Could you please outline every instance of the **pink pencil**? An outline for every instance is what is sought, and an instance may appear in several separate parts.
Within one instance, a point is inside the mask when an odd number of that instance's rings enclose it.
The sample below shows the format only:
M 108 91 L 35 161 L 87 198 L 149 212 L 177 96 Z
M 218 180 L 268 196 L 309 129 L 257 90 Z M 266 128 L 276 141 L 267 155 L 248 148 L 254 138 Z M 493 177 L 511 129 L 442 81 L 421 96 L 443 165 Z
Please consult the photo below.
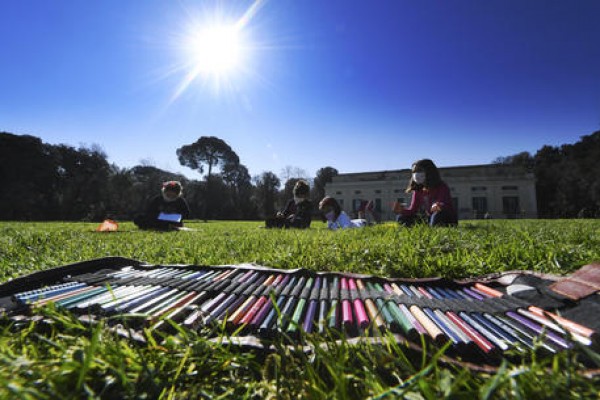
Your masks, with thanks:
M 350 328 L 353 323 L 353 316 L 351 302 L 346 299 L 342 299 L 342 322 L 345 328 Z M 348 292 L 348 283 L 346 278 L 341 278 L 341 286 L 342 294 L 344 291 Z
M 349 287 L 351 295 L 353 300 L 353 304 L 357 319 L 358 326 L 363 329 L 368 327 L 370 323 L 363 303 L 358 294 L 357 286 L 354 279 L 349 279 Z

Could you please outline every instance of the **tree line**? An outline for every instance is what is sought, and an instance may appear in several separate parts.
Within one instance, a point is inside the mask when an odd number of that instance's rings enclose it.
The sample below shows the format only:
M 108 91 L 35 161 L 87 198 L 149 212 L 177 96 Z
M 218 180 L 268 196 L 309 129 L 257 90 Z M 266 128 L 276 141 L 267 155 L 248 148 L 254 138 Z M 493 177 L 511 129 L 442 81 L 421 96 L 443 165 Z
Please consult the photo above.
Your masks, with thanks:
M 233 149 L 220 138 L 209 136 L 200 137 L 197 142 L 177 148 L 177 155 L 181 164 L 198 171 L 202 179 L 196 180 L 148 165 L 138 165 L 131 168 L 122 168 L 108 162 L 106 153 L 97 146 L 75 148 L 64 144 L 56 145 L 46 144 L 38 137 L 0 132 L 0 220 L 73 220 L 98 221 L 107 218 L 129 220 L 142 211 L 148 198 L 157 194 L 162 182 L 169 180 L 180 180 L 184 187 L 184 195 L 190 206 L 192 219 L 218 219 L 253 220 L 272 215 L 291 197 L 294 184 L 301 178 L 310 180 L 312 201 L 318 202 L 325 195 L 325 186 L 339 171 L 329 166 L 319 169 L 314 177 L 310 177 L 300 168 L 287 167 L 279 176 L 270 170 L 252 177 Z M 581 137 L 578 142 L 557 147 L 543 146 L 535 155 L 525 152 L 495 159 L 492 163 L 518 165 L 535 173 L 539 217 L 546 218 L 600 217 L 600 131 Z
M 130 220 L 137 214 L 143 211 L 147 200 L 158 193 L 162 182 L 170 180 L 182 181 L 184 189 L 184 196 L 190 205 L 191 217 L 197 219 L 221 219 L 250 220 L 261 219 L 273 214 L 288 199 L 292 197 L 291 191 L 296 181 L 301 178 L 311 181 L 312 192 L 311 196 L 316 202 L 324 196 L 324 186 L 339 172 L 333 167 L 323 167 L 311 179 L 302 169 L 289 167 L 284 171 L 285 181 L 270 171 L 252 177 L 231 147 L 217 137 L 202 137 L 196 142 L 177 149 L 177 155 L 180 163 L 198 171 L 203 179 L 196 180 L 148 165 L 138 165 L 131 168 L 122 168 L 108 162 L 106 153 L 97 146 L 75 148 L 64 144 L 56 145 L 48 144 L 34 136 L 0 132 L 0 179 L 2 186 L 0 193 L 0 220 L 70 220 L 97 221 L 107 218 Z
M 536 189 L 538 214 L 540 218 L 600 218 L 600 130 L 590 135 L 582 136 L 577 143 L 558 146 L 544 146 L 533 155 L 528 152 L 523 152 L 510 156 L 497 158 L 494 163 L 514 165 L 523 167 L 533 172 L 536 179 Z

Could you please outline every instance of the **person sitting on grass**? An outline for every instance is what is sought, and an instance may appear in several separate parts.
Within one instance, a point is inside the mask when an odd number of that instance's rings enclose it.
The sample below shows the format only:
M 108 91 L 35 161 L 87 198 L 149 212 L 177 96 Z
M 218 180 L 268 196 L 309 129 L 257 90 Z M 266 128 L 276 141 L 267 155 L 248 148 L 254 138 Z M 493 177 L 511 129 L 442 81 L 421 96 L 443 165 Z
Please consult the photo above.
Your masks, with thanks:
M 357 211 L 359 219 L 366 219 L 368 224 L 379 223 L 381 222 L 381 216 L 375 208 L 374 202 L 371 200 L 361 200 L 360 205 Z
M 446 183 L 442 180 L 438 169 L 432 161 L 428 159 L 422 159 L 413 164 L 411 169 L 412 175 L 405 193 L 412 193 L 411 205 L 407 208 L 397 202 L 393 210 L 397 215 L 397 220 L 401 225 L 408 226 L 412 226 L 415 222 L 422 221 L 427 223 L 431 226 L 456 226 L 458 222 L 457 216 L 453 206 L 449 188 Z
M 327 223 L 327 227 L 333 230 L 349 228 L 356 228 L 366 226 L 368 222 L 364 219 L 351 219 L 341 208 L 338 202 L 333 197 L 326 196 L 319 204 L 319 209 Z
M 189 217 L 190 212 L 188 204 L 182 196 L 183 187 L 179 181 L 169 181 L 162 184 L 161 194 L 154 197 L 148 202 L 145 213 L 138 216 L 134 219 L 134 223 L 141 229 L 168 230 L 175 230 L 183 227 L 183 220 Z
M 310 188 L 308 184 L 305 180 L 300 180 L 294 185 L 293 192 L 293 198 L 288 201 L 284 209 L 278 212 L 274 217 L 268 218 L 265 222 L 267 228 L 294 228 L 305 229 L 310 227 L 312 216 L 313 205 L 309 198 L 310 192 Z

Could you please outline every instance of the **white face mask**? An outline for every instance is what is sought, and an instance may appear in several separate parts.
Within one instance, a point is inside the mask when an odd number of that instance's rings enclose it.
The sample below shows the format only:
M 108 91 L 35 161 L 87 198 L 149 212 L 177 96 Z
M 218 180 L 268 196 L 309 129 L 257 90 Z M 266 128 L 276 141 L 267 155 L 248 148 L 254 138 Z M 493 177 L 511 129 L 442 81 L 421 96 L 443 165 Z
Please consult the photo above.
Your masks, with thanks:
M 335 219 L 335 213 L 333 210 L 325 214 L 325 218 L 329 221 L 333 222 Z
M 163 199 L 167 202 L 172 202 L 178 199 L 179 196 L 177 195 L 171 197 L 167 195 L 165 191 L 162 191 L 162 195 Z
M 420 184 L 424 184 L 425 182 L 426 176 L 425 172 L 415 172 L 412 174 L 412 178 L 415 183 Z

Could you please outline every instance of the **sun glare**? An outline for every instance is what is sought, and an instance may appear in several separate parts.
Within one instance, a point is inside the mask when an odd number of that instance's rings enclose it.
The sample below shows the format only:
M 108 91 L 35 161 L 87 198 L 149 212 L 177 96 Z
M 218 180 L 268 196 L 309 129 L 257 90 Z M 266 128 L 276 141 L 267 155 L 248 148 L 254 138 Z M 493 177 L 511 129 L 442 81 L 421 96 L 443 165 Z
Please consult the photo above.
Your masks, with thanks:
M 200 74 L 223 75 L 233 72 L 243 61 L 243 57 L 244 47 L 242 42 L 242 38 L 236 26 L 218 25 L 205 28 L 199 31 L 192 39 L 189 46 L 195 68 Z
M 185 58 L 182 66 L 185 71 L 185 76 L 177 88 L 171 100 L 173 101 L 189 88 L 194 81 L 200 81 L 205 85 L 210 85 L 217 94 L 225 88 L 231 88 L 235 85 L 235 81 L 243 77 L 244 72 L 249 71 L 249 60 L 252 47 L 249 37 L 249 24 L 263 4 L 265 0 L 255 0 L 251 5 L 241 16 L 235 17 L 224 14 L 225 10 L 221 8 L 215 9 L 211 12 L 207 10 L 190 24 L 180 44 L 184 51 L 181 55 Z

